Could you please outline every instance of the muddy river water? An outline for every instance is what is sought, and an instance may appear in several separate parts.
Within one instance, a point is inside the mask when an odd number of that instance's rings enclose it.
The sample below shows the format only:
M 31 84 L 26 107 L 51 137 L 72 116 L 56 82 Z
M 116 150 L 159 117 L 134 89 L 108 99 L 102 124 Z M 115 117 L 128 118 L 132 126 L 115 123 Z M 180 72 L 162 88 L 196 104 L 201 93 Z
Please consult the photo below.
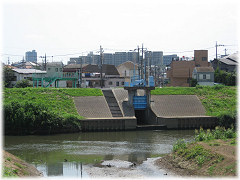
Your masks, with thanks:
M 110 132 L 92 132 L 43 136 L 5 136 L 4 141 L 4 149 L 9 152 L 21 158 L 27 162 L 34 165 L 38 170 L 42 172 L 45 177 L 51 176 L 52 177 L 60 176 L 67 177 L 92 177 L 105 176 L 109 177 L 113 176 L 128 177 L 135 177 L 136 174 L 141 177 L 158 176 L 163 172 L 158 171 L 153 165 L 153 160 L 162 155 L 171 152 L 173 144 L 179 139 L 184 139 L 187 141 L 193 141 L 194 130 L 163 130 L 161 131 L 132 131 Z M 118 174 L 125 170 L 126 173 Z

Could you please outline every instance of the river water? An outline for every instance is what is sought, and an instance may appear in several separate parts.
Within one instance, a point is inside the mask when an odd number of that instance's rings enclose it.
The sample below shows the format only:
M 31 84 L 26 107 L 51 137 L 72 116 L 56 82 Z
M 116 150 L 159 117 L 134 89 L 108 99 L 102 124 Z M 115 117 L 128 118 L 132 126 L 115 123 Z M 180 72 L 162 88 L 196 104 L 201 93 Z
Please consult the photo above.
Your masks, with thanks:
M 139 167 L 147 163 L 149 159 L 163 155 L 172 151 L 173 144 L 179 139 L 184 139 L 187 141 L 193 141 L 194 130 L 163 130 L 161 131 L 132 131 L 110 132 L 92 132 L 43 136 L 5 136 L 4 141 L 4 149 L 9 152 L 19 157 L 29 163 L 34 165 L 38 170 L 42 172 L 45 177 L 49 176 L 53 177 L 60 176 L 66 177 L 70 176 L 77 177 L 89 177 L 89 167 L 96 168 L 102 168 L 94 166 L 96 164 L 106 165 L 111 164 L 116 167 L 118 166 L 124 165 L 128 166 L 134 163 Z M 120 165 L 115 164 L 121 162 Z

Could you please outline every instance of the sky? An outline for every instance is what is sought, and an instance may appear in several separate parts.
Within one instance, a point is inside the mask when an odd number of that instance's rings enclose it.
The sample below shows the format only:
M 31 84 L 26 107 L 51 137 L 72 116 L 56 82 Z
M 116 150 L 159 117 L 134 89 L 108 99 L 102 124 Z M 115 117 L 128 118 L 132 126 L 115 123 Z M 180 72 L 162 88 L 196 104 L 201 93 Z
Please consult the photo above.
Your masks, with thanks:
M 225 48 L 228 55 L 234 53 L 238 50 L 239 38 L 239 0 L 141 0 L 49 0 L 1 0 L 1 62 L 7 63 L 8 58 L 10 63 L 22 60 L 27 51 L 37 50 L 38 56 L 38 61 L 41 62 L 40 56 L 44 56 L 46 52 L 48 61 L 63 61 L 65 65 L 70 57 L 77 57 L 86 54 L 91 51 L 98 54 L 101 45 L 105 53 L 118 51 L 126 51 L 135 49 L 143 44 L 147 50 L 154 51 L 163 51 L 163 55 L 176 54 L 183 56 L 193 57 L 194 50 L 201 49 L 205 49 L 209 50 L 209 61 L 216 57 L 215 47 L 216 43 L 223 45 L 218 47 L 218 55 L 225 54 Z

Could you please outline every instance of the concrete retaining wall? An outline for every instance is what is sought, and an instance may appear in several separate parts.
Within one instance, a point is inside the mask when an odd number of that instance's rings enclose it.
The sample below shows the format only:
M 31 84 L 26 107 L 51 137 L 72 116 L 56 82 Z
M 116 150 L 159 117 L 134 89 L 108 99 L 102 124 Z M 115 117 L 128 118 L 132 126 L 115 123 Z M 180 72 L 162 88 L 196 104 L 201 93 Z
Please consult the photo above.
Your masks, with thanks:
M 124 117 L 126 118 L 98 118 L 81 120 L 81 127 L 82 131 L 109 131 L 126 130 L 131 130 L 136 129 L 137 122 L 136 118 L 128 118 Z
M 201 127 L 205 129 L 208 128 L 214 128 L 216 125 L 217 118 L 215 117 L 205 116 L 203 117 L 168 117 L 170 118 L 164 117 L 157 117 L 157 124 L 166 126 L 168 130 L 169 129 L 198 129 Z

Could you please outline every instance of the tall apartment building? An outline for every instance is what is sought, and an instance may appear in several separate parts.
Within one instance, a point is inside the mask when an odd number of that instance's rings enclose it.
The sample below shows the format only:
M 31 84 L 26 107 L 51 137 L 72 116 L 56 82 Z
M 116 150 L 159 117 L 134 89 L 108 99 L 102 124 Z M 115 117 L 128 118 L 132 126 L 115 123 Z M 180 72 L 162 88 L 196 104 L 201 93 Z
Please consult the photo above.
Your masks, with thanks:
M 82 60 L 82 64 L 95 64 L 99 65 L 100 63 L 100 55 L 95 55 L 91 52 L 86 56 L 82 56 L 71 58 L 70 59 L 68 62 L 68 64 L 81 64 L 81 58 Z
M 114 57 L 114 65 L 117 66 L 127 61 L 127 52 L 115 52 Z
M 114 54 L 110 53 L 103 53 L 103 64 L 109 64 L 117 66 L 124 63 L 128 61 L 131 61 L 135 63 L 141 63 L 137 61 L 139 60 L 140 61 L 142 60 L 142 56 L 140 53 L 139 59 L 138 56 L 138 52 L 115 52 Z M 95 64 L 100 65 L 100 55 L 95 55 L 91 52 L 86 56 L 81 56 L 78 58 L 70 58 L 70 61 L 68 61 L 68 64 L 80 64 L 80 58 L 84 59 L 83 60 L 83 64 Z M 149 52 L 145 53 L 145 58 L 152 62 L 150 64 L 152 65 L 162 65 L 163 63 L 163 52 L 161 51 L 147 51 Z
M 114 65 L 114 57 L 112 53 L 103 53 L 103 64 L 107 64 Z
M 138 53 L 136 52 L 127 52 L 127 61 L 131 61 L 135 63 L 138 61 Z
M 35 62 L 36 64 L 37 60 L 37 52 L 34 50 L 30 51 L 29 51 L 25 53 L 25 58 L 27 62 Z
M 180 58 L 176 55 L 178 54 L 174 54 L 172 55 L 164 55 L 163 58 L 163 65 L 168 66 L 171 64 L 172 60 L 174 60 L 175 58 L 175 60 Z
M 163 65 L 163 52 L 161 51 L 149 51 L 145 52 L 145 59 L 149 60 L 151 65 Z

